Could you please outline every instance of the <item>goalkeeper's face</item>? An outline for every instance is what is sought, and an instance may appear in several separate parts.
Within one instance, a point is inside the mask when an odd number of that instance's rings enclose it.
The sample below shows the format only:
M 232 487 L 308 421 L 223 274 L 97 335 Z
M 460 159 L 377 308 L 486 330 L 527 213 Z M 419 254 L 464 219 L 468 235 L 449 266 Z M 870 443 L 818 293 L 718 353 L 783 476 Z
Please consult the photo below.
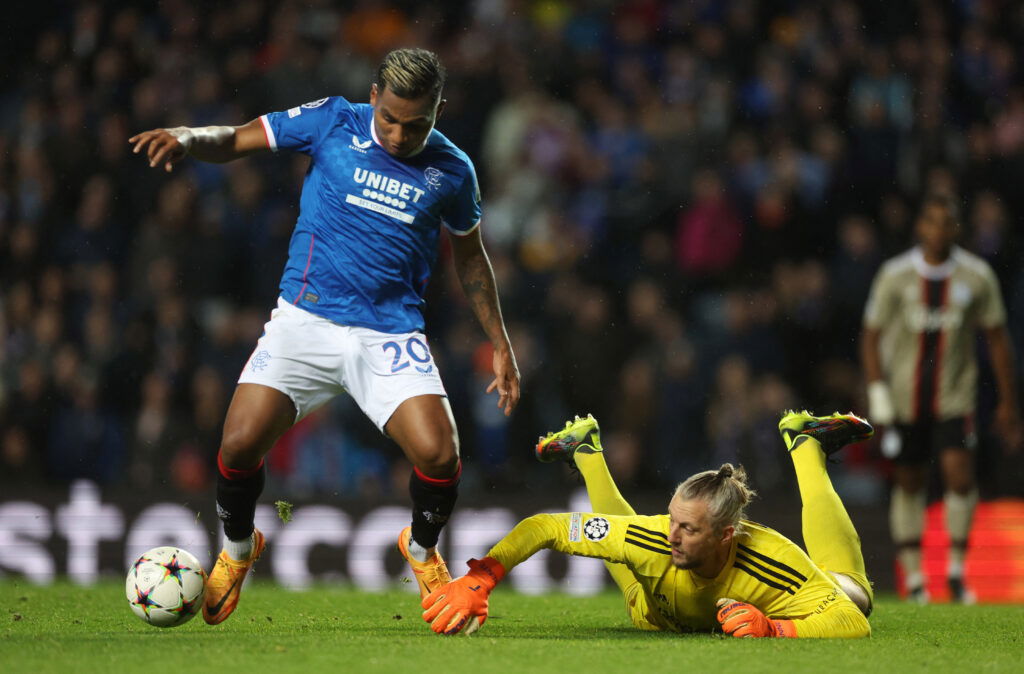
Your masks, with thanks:
M 713 577 L 721 570 L 721 564 L 728 554 L 732 536 L 732 527 L 728 527 L 726 532 L 716 532 L 711 524 L 706 501 L 699 499 L 683 500 L 675 496 L 669 504 L 670 528 L 668 540 L 671 546 L 673 563 L 677 568 L 694 570 L 702 576 Z

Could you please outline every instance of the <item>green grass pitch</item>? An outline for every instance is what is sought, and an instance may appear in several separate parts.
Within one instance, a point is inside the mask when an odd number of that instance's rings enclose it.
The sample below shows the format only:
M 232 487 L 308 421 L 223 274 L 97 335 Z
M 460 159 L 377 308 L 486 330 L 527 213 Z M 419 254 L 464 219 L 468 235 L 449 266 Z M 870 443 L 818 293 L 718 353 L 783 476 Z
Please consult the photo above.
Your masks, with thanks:
M 714 635 L 679 635 L 638 631 L 629 626 L 619 594 L 610 591 L 595 597 L 577 598 L 564 595 L 524 596 L 500 590 L 491 598 L 491 617 L 481 631 L 470 637 L 436 637 L 420 618 L 416 596 L 403 592 L 371 594 L 333 587 L 293 593 L 265 584 L 247 586 L 238 610 L 227 622 L 215 628 L 206 626 L 200 617 L 176 629 L 157 629 L 140 622 L 128 609 L 121 583 L 108 582 L 86 589 L 63 583 L 43 588 L 9 580 L 0 582 L 0 667 L 4 673 L 161 672 L 383 672 L 558 672 L 562 674 L 609 672 L 912 672 L 1024 672 L 1024 606 L 908 606 L 888 597 L 880 598 L 872 620 L 874 637 L 863 640 L 736 640 Z

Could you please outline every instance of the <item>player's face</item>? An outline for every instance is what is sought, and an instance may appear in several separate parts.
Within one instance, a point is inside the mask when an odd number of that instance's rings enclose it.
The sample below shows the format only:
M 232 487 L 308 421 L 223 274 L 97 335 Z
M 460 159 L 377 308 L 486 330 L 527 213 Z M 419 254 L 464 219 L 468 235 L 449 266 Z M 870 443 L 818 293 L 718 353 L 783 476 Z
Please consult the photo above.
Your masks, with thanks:
M 916 234 L 923 249 L 932 257 L 945 258 L 956 238 L 957 232 L 957 225 L 950 216 L 946 208 L 938 204 L 928 204 L 922 210 L 916 222 Z
M 380 90 L 374 83 L 371 88 L 370 102 L 374 109 L 374 124 L 379 140 L 386 151 L 393 156 L 401 158 L 418 151 L 426 141 L 444 105 L 444 100 L 436 100 L 430 95 L 415 99 L 408 99 L 397 96 L 387 88 Z
M 711 525 L 706 502 L 698 499 L 684 500 L 674 496 L 668 507 L 670 519 L 669 543 L 672 549 L 672 561 L 677 568 L 701 570 L 713 567 L 719 556 L 722 539 L 722 532 L 716 533 Z

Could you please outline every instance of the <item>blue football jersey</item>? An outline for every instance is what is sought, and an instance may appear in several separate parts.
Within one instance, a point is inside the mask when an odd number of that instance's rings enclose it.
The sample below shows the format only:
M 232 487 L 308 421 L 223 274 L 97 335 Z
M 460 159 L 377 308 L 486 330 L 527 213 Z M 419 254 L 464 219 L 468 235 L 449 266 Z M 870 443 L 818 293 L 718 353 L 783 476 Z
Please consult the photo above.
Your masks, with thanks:
M 271 150 L 290 149 L 310 155 L 312 160 L 301 191 L 300 213 L 289 247 L 289 256 L 280 285 L 282 297 L 287 301 L 343 325 L 365 327 L 393 334 L 423 329 L 422 299 L 437 255 L 441 226 L 460 236 L 470 233 L 481 221 L 479 186 L 471 159 L 435 129 L 419 154 L 399 159 L 389 155 L 377 141 L 372 122 L 373 108 L 367 104 L 352 104 L 340 97 L 329 97 L 284 111 L 266 114 L 260 118 Z

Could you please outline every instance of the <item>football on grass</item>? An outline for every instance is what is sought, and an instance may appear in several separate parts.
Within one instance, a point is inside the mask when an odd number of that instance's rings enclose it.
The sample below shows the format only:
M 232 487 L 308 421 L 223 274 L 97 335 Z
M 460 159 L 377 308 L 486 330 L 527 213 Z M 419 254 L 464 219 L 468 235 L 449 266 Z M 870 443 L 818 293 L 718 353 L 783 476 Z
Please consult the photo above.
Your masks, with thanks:
M 151 549 L 140 556 L 129 570 L 126 581 L 126 594 L 130 607 L 134 614 L 147 623 L 159 627 L 175 627 L 188 622 L 201 609 L 205 590 L 205 573 L 196 557 L 187 551 L 171 546 L 164 546 Z

